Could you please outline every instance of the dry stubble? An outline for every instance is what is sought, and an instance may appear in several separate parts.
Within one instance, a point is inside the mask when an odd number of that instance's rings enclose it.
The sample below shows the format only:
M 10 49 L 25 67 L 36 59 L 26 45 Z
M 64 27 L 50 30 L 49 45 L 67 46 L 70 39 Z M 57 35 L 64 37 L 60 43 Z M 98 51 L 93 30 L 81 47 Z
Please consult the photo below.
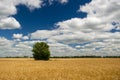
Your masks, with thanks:
M 96 59 L 91 58 L 87 58 L 65 59 L 52 59 L 49 61 L 35 61 L 32 59 L 16 59 L 2 58 L 4 59 L 0 59 L 0 80 L 120 80 L 120 59 L 110 58 L 94 58 Z

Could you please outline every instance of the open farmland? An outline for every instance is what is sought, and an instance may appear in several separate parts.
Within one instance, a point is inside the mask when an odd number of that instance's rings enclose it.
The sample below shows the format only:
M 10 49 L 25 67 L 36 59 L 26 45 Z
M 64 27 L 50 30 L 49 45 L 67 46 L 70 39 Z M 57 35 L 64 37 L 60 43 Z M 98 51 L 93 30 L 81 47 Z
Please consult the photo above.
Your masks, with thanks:
M 26 58 L 1 58 L 0 61 L 0 80 L 120 80 L 120 58 L 93 58 L 76 58 L 64 59 L 66 58 L 61 59 L 57 59 L 57 58 L 49 60 L 50 61 L 36 61 L 32 59 Z

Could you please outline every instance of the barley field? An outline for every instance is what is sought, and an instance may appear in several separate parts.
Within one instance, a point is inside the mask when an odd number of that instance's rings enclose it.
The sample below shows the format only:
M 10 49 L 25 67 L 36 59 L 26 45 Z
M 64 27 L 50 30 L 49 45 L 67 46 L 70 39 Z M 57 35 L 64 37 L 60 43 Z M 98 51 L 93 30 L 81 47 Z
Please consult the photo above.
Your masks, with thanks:
M 51 59 L 48 61 L 36 61 L 32 59 L 26 58 L 1 58 L 0 61 L 0 80 L 120 80 L 120 58 L 80 58 L 60 59 Z

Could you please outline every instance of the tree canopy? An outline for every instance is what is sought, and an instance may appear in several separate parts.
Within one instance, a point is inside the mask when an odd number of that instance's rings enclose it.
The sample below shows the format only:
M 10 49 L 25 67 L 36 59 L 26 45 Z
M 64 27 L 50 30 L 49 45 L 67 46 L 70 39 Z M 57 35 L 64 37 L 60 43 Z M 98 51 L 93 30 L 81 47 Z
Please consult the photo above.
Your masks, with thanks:
M 34 59 L 37 60 L 49 60 L 50 55 L 49 46 L 47 43 L 43 42 L 38 42 L 34 44 L 33 47 L 33 51 L 32 49 Z

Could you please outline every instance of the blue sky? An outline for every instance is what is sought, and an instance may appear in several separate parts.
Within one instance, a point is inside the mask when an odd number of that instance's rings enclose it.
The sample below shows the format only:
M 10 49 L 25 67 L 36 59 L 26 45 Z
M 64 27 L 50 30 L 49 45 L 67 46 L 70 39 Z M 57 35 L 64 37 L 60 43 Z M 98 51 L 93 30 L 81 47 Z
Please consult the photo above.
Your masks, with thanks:
M 20 23 L 21 27 L 21 29 L 9 30 L 8 29 L 4 30 L 0 30 L 0 36 L 5 36 L 10 39 L 14 32 L 15 33 L 21 33 L 27 35 L 29 33 L 33 32 L 37 30 L 50 30 L 55 28 L 54 24 L 60 21 L 62 21 L 70 19 L 76 17 L 83 18 L 87 16 L 87 13 L 83 12 L 78 12 L 75 10 L 79 9 L 79 5 L 84 5 L 89 2 L 91 1 L 89 0 L 74 0 L 76 1 L 72 0 L 68 0 L 70 1 L 67 3 L 62 4 L 58 2 L 53 2 L 51 6 L 46 0 L 46 5 L 41 8 L 32 10 L 30 12 L 29 8 L 28 8 L 24 5 L 20 5 L 16 6 L 17 12 L 18 13 L 14 15 L 10 15 L 13 17 Z M 7 33 L 9 34 L 6 34 Z
M 112 1 L 112 0 L 63 0 L 18 0 L 20 1 L 14 0 L 3 0 L 5 1 L 0 1 L 0 10 L 1 8 L 0 15 L 0 52 L 1 50 L 0 56 L 12 56 L 14 53 L 14 56 L 25 56 L 23 55 L 31 56 L 32 54 L 31 50 L 34 43 L 39 41 L 43 41 L 47 42 L 50 46 L 50 48 L 52 56 L 66 56 L 70 55 L 74 56 L 79 55 L 103 55 L 101 56 L 108 55 L 120 55 L 119 53 L 120 49 L 120 41 L 119 37 L 120 33 L 120 11 L 119 6 L 120 8 L 120 3 L 116 0 Z M 7 50 L 5 49 L 3 48 L 7 48 Z

